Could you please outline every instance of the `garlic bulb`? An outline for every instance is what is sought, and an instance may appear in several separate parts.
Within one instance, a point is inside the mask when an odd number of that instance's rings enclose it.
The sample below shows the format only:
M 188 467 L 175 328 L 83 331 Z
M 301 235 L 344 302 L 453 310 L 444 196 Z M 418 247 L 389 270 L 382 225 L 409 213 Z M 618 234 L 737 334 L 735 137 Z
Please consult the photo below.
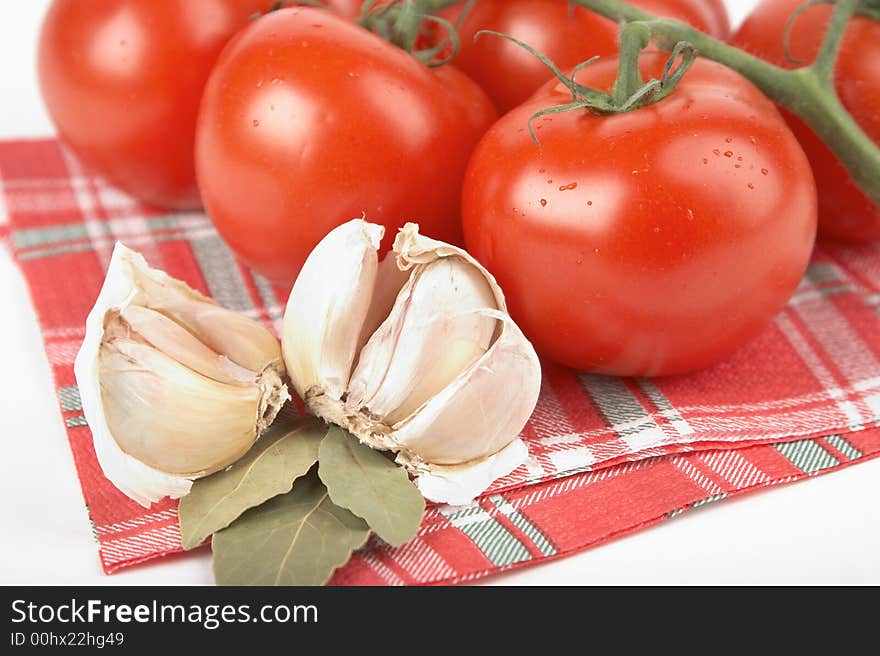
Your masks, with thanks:
M 76 359 L 74 368 L 86 419 L 90 427 L 97 456 L 106 477 L 125 494 L 145 507 L 167 495 L 177 499 L 189 491 L 192 480 L 224 468 L 243 456 L 290 396 L 280 377 L 285 374 L 279 341 L 260 324 L 225 308 L 163 272 L 150 268 L 142 256 L 117 242 L 101 293 L 87 319 L 85 339 Z
M 288 298 L 281 345 L 291 381 L 309 409 L 318 416 L 343 427 L 374 448 L 397 452 L 397 461 L 416 475 L 420 491 L 431 500 L 457 504 L 465 503 L 525 461 L 527 449 L 518 436 L 535 407 L 540 389 L 540 365 L 533 348 L 507 313 L 504 295 L 492 275 L 463 250 L 420 235 L 416 224 L 407 224 L 396 237 L 392 254 L 379 263 L 378 252 L 384 228 L 356 219 L 333 230 L 310 254 Z

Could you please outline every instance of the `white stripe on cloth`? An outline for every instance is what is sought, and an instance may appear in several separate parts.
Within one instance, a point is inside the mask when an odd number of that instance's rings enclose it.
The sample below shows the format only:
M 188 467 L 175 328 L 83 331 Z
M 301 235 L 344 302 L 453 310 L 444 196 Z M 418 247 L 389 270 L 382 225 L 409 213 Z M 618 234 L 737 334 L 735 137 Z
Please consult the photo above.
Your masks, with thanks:
M 179 550 L 181 542 L 179 528 L 173 524 L 142 532 L 136 535 L 118 539 L 104 540 L 100 541 L 99 548 L 105 562 L 109 565 L 115 565 L 146 556 L 154 555 L 165 550 Z
M 118 533 L 133 529 L 148 524 L 163 521 L 177 517 L 177 513 L 176 509 L 169 509 L 162 512 L 146 514 L 139 517 L 108 525 L 100 525 L 96 527 L 97 535 L 104 535 Z

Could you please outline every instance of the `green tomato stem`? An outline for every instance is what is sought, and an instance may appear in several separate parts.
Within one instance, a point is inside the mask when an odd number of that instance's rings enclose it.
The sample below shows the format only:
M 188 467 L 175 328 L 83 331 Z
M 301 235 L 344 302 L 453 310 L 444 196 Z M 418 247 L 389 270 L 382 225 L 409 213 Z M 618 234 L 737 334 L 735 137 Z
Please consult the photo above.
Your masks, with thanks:
M 844 36 L 847 24 L 853 16 L 858 8 L 861 0 L 838 0 L 836 5 L 820 51 L 812 67 L 819 78 L 833 91 L 834 86 L 833 75 L 836 62 Z
M 645 85 L 639 68 L 639 57 L 642 51 L 650 43 L 651 31 L 647 26 L 639 23 L 631 23 L 623 26 L 620 32 L 619 41 L 620 63 L 616 80 L 611 91 L 611 96 L 614 104 L 620 107 L 640 89 Z

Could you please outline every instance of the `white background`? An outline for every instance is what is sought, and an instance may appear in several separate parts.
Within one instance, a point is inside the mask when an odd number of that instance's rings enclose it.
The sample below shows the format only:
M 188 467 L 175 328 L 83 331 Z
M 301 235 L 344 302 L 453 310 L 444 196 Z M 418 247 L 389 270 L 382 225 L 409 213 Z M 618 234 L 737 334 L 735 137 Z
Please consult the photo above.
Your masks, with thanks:
M 490 579 L 489 583 L 514 584 L 880 583 L 880 459 L 798 484 L 697 509 L 653 528 L 575 556 Z M 66 438 L 38 328 L 22 278 L 5 251 L 0 251 L 0 441 L 0 508 L 0 583 L 65 584 L 211 584 L 209 550 L 153 561 L 109 577 L 102 574 Z M 49 0 L 3 1 L 0 10 L 0 138 L 49 136 L 54 131 L 41 105 L 34 70 L 34 53 L 39 24 Z M 755 2 L 751 0 L 727 0 L 734 21 L 738 21 Z

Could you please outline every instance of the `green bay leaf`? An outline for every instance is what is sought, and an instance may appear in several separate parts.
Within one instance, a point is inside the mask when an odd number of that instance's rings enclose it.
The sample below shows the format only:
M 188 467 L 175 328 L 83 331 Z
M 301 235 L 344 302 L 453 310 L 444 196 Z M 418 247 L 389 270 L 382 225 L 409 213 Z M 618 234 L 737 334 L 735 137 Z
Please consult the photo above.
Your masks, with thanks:
M 328 431 L 319 448 L 319 475 L 334 503 L 348 509 L 359 517 L 363 518 L 380 537 L 393 546 L 400 546 L 415 537 L 425 510 L 424 498 L 409 478 L 405 470 L 392 462 L 380 453 L 363 444 L 346 432 L 334 426 Z
M 214 578 L 218 585 L 322 585 L 328 581 L 336 569 L 348 561 L 353 551 L 365 543 L 371 531 L 363 520 L 332 502 L 325 487 L 314 473 L 296 481 L 291 492 L 276 497 L 245 513 L 229 527 L 215 534 L 212 542 Z
M 326 424 L 313 418 L 303 419 L 280 418 L 254 445 L 247 454 L 227 469 L 194 482 L 190 493 L 181 499 L 178 511 L 183 548 L 189 549 L 199 546 L 208 536 L 228 526 L 244 512 L 276 496 L 290 491 L 296 479 L 305 475 L 317 460 L 319 445 L 328 430 Z

